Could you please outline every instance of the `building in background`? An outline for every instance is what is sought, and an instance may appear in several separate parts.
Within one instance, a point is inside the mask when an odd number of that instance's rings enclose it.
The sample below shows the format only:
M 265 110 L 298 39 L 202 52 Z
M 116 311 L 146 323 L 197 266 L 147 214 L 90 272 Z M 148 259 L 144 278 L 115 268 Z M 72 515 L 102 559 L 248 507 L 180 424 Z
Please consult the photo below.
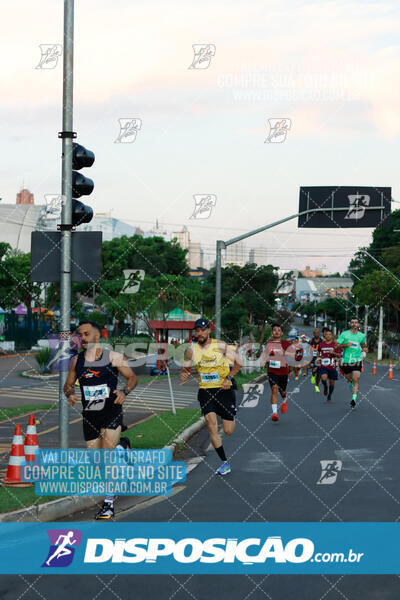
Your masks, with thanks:
M 111 216 L 111 213 L 96 213 L 91 222 L 87 224 L 83 224 L 79 226 L 79 231 L 99 231 L 103 232 L 102 241 L 110 241 L 115 238 L 119 238 L 123 236 L 131 237 L 134 235 L 144 236 L 144 232 L 140 228 L 132 226 Z
M 352 278 L 340 277 L 314 277 L 312 278 L 298 278 L 295 285 L 296 291 L 296 300 L 303 302 L 322 301 L 330 297 L 333 298 L 338 298 L 347 299 L 351 291 L 353 283 Z
M 250 263 L 254 263 L 258 266 L 265 266 L 269 264 L 267 250 L 265 247 L 259 246 L 258 247 L 252 248 L 250 249 L 249 254 L 249 258 L 248 262 Z
M 34 195 L 28 189 L 24 188 L 22 188 L 20 192 L 16 194 L 16 204 L 19 205 L 33 205 L 34 203 Z
M 31 246 L 31 232 L 36 231 L 55 231 L 60 220 L 60 212 L 55 211 L 51 213 L 46 209 L 46 205 L 34 205 L 34 195 L 27 189 L 23 189 L 16 195 L 16 204 L 7 204 L 0 201 L 0 241 L 9 243 L 12 248 L 26 252 L 30 252 Z M 111 213 L 97 213 L 89 224 L 79 225 L 79 231 L 103 231 L 103 241 L 107 241 L 124 236 L 143 235 L 143 231 L 111 216 Z
M 157 219 L 154 228 L 150 230 L 143 233 L 143 237 L 145 238 L 154 237 L 160 237 L 164 239 L 166 241 L 171 241 L 175 234 L 172 235 L 165 230 L 161 225 L 160 226 Z
M 306 278 L 311 278 L 327 276 L 328 272 L 326 268 L 324 264 L 322 267 L 316 269 L 312 269 L 308 264 L 305 269 L 300 271 L 301 275 Z
M 236 265 L 242 267 L 246 264 L 247 260 L 245 243 L 241 242 L 237 242 L 227 247 L 225 251 L 225 256 L 222 255 L 222 261 L 224 267 L 229 264 Z
M 190 238 L 190 233 L 187 227 L 183 226 L 182 230 L 178 232 L 172 232 L 171 239 L 175 238 L 178 242 L 182 249 L 188 250 L 187 257 L 188 264 L 190 269 L 194 269 L 203 268 L 204 264 L 204 253 L 200 243 L 196 242 L 192 242 Z

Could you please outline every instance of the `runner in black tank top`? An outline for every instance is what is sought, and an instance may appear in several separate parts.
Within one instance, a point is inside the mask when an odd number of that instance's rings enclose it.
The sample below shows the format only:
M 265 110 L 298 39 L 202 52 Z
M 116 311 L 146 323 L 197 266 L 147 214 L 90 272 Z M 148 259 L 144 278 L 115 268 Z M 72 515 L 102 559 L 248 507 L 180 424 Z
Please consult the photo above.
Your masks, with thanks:
M 120 438 L 122 418 L 122 405 L 128 394 L 137 384 L 136 376 L 127 365 L 122 355 L 107 349 L 102 349 L 99 342 L 101 333 L 97 324 L 90 322 L 80 323 L 79 331 L 84 351 L 78 354 L 72 361 L 64 388 L 64 392 L 68 398 L 69 404 L 72 408 L 79 401 L 75 393 L 75 381 L 79 380 L 81 391 L 83 426 L 83 433 L 87 448 L 94 449 L 114 449 L 118 443 Z M 114 516 L 113 496 L 107 496 L 95 518 L 108 519 Z M 127 379 L 125 388 L 121 390 L 117 389 L 119 374 Z

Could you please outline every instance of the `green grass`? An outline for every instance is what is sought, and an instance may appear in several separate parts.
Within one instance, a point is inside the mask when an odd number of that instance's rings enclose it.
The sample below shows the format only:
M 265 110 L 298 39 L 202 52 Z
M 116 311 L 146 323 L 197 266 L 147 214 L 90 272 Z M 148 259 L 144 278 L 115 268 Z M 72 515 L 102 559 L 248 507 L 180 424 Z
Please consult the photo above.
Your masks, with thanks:
M 239 389 L 241 389 L 243 384 L 248 383 L 252 381 L 259 376 L 266 373 L 266 371 L 264 370 L 256 370 L 258 371 L 254 371 L 251 373 L 243 373 L 239 372 L 236 376 L 235 374 L 235 379 L 237 383 Z
M 163 380 L 168 381 L 168 377 L 163 375 L 145 376 L 137 375 L 139 385 L 140 384 L 145 384 L 154 381 Z M 180 376 L 180 373 L 170 373 L 171 379 L 176 378 Z
M 0 489 L 0 512 L 3 513 L 21 509 L 53 500 L 55 500 L 59 497 L 53 496 L 37 496 L 34 491 L 34 487 L 24 488 L 5 487 L 1 486 Z
M 167 411 L 155 416 L 151 419 L 132 428 L 123 434 L 130 439 L 132 448 L 137 449 L 162 448 L 163 446 L 168 445 L 185 429 L 198 420 L 201 416 L 201 411 L 198 409 L 178 409 L 175 416 L 171 411 Z
M 131 428 L 130 430 L 124 432 L 124 436 L 129 437 L 133 449 L 139 449 L 160 448 L 171 443 L 182 431 L 198 420 L 201 416 L 201 411 L 198 409 L 178 409 L 176 416 L 169 411 L 153 417 L 147 421 Z M 61 496 L 35 496 L 34 487 L 24 488 L 0 487 L 0 512 L 8 512 L 39 504 L 59 498 Z M 25 409 L 34 407 L 20 407 Z
M 15 417 L 21 414 L 29 413 L 34 412 L 40 410 L 45 410 L 58 408 L 56 404 L 51 405 L 49 404 L 41 404 L 39 405 L 29 405 L 14 407 L 10 407 L 0 408 L 0 420 Z
M 389 362 L 391 359 L 393 367 L 400 367 L 400 360 L 396 359 L 394 354 L 393 354 L 388 358 L 384 358 L 380 360 L 377 359 L 377 352 L 369 352 L 365 360 L 366 362 L 371 363 L 375 360 L 377 365 L 380 365 L 389 366 Z

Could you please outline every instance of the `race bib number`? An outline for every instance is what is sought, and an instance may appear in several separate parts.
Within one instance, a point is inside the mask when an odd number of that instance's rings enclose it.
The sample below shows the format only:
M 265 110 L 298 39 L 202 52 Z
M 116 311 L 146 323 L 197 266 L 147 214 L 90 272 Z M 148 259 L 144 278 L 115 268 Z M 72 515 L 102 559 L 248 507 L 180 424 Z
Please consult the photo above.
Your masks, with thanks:
M 316 357 L 318 353 L 317 350 L 313 350 L 313 357 Z
M 84 410 L 89 411 L 98 411 L 103 409 L 105 404 L 106 399 L 109 397 L 110 389 L 106 384 L 103 384 L 95 386 L 83 386 L 83 391 L 85 399 L 87 404 Z
M 200 373 L 201 382 L 204 383 L 215 383 L 220 382 L 220 377 L 218 372 L 212 372 L 208 373 Z
M 327 358 L 323 358 L 321 359 L 321 363 L 323 366 L 327 366 L 331 364 L 331 359 Z
M 356 349 L 360 348 L 359 347 L 359 343 L 357 342 L 351 342 L 351 348 Z
M 281 365 L 281 362 L 277 360 L 270 360 L 269 363 L 270 368 L 274 368 L 279 369 Z

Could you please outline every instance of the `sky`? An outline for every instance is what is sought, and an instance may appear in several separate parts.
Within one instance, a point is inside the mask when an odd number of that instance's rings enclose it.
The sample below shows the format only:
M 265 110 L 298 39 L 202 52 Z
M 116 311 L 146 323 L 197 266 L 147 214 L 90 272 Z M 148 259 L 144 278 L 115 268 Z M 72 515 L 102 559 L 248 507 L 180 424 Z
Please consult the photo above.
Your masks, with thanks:
M 398 167 L 400 123 L 400 8 L 397 2 L 268 0 L 204 2 L 138 2 L 134 0 L 81 0 L 75 3 L 74 122 L 79 142 L 96 152 L 96 163 L 87 173 L 95 182 L 95 192 L 86 199 L 98 213 L 112 210 L 112 215 L 147 231 L 157 219 L 169 232 L 188 226 L 193 241 L 203 243 L 208 262 L 215 256 L 215 239 L 228 239 L 298 212 L 299 186 L 326 185 L 391 186 L 393 198 L 400 200 Z M 35 194 L 35 203 L 44 203 L 44 195 L 60 192 L 61 143 L 56 134 L 61 130 L 62 88 L 62 56 L 53 69 L 39 68 L 42 44 L 63 44 L 63 1 L 43 0 L 39 3 L 22 0 L 3 6 L 0 28 L 1 93 L 0 114 L 0 196 L 3 202 L 14 203 L 16 194 L 23 184 Z M 272 264 L 286 269 L 325 264 L 329 270 L 343 272 L 357 247 L 370 243 L 371 229 L 298 230 L 296 219 L 245 241 L 248 248 L 261 247 Z M 209 194 L 217 199 L 208 219 L 192 219 L 195 195 Z M 133 143 L 116 143 L 120 132 L 119 119 L 139 119 L 141 126 Z M 269 119 L 287 119 L 290 127 L 283 142 L 268 142 Z M 213 55 L 206 69 L 192 68 L 194 44 L 210 44 Z

